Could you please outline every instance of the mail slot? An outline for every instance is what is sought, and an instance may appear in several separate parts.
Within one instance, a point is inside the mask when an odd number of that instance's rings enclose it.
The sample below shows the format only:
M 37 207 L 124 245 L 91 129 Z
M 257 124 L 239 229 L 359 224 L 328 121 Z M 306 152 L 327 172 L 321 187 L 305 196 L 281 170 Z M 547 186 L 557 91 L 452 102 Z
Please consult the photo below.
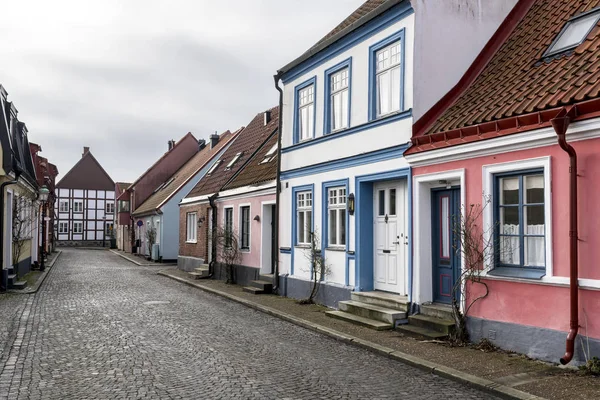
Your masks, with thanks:
M 383 253 L 387 254 L 391 253 L 391 250 L 383 250 Z

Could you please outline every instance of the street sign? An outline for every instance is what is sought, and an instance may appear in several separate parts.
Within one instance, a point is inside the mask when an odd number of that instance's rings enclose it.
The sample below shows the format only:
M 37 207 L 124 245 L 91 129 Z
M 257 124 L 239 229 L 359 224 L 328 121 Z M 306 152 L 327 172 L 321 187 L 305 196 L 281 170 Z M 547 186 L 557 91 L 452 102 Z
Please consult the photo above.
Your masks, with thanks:
M 143 226 L 143 222 L 142 220 L 138 220 L 137 222 L 137 226 L 139 227 Z

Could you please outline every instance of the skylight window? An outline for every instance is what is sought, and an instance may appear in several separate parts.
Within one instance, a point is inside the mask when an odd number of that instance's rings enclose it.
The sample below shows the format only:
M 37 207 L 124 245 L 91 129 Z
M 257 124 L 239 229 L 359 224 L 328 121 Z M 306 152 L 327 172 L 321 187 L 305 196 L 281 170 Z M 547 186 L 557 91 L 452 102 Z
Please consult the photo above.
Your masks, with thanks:
M 240 152 L 236 154 L 231 161 L 227 164 L 226 169 L 227 170 L 231 169 L 233 166 L 238 160 L 241 157 L 242 153 L 243 152 Z
M 171 178 L 170 180 L 166 182 L 162 188 L 162 190 L 163 190 L 174 181 L 174 178 Z
M 274 144 L 271 149 L 266 153 L 264 159 L 259 163 L 262 164 L 267 163 L 271 161 L 274 157 L 273 157 L 276 152 L 277 148 L 277 144 Z
M 600 8 L 598 8 L 586 13 L 584 13 L 570 19 L 546 52 L 545 56 L 549 56 L 573 49 L 580 45 L 587 37 L 591 31 L 596 25 L 600 17 Z
M 221 160 L 217 160 L 209 170 L 207 173 L 207 175 L 209 175 L 216 170 L 217 167 L 221 164 Z

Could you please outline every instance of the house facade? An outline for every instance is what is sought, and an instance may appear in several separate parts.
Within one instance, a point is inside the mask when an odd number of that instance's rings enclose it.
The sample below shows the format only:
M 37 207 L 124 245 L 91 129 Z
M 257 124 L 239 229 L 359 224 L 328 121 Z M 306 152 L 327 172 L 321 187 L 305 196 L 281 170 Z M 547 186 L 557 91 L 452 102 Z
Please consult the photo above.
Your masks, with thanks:
M 137 221 L 141 221 L 140 229 L 146 239 L 145 231 L 149 227 L 154 227 L 155 231 L 154 248 L 151 257 L 156 260 L 177 260 L 179 249 L 179 236 L 180 226 L 179 203 L 187 193 L 191 190 L 213 165 L 224 151 L 235 135 L 228 131 L 220 135 L 211 135 L 209 144 L 204 140 L 200 140 L 198 144 L 199 151 L 191 158 L 172 176 L 156 189 L 154 193 L 133 212 L 132 217 L 136 226 L 140 225 Z
M 187 162 L 199 151 L 199 141 L 189 132 L 178 141 L 168 140 L 168 150 L 125 190 L 117 198 L 118 208 L 117 219 L 119 223 L 118 229 L 123 232 L 121 237 L 122 249 L 134 253 L 150 256 L 151 250 L 145 236 L 146 229 L 144 225 L 147 220 L 133 218 L 133 213 L 154 193 L 158 190 Z M 129 237 L 130 242 L 125 245 L 125 232 Z
M 511 8 L 486 8 L 486 21 L 471 17 L 459 9 L 449 9 L 445 20 L 440 13 L 428 11 L 423 1 L 371 1 L 367 2 L 304 54 L 278 71 L 281 87 L 281 191 L 279 195 L 279 286 L 282 294 L 303 299 L 309 291 L 312 267 L 309 253 L 311 246 L 316 245 L 329 270 L 323 277 L 318 302 L 336 307 L 339 300 L 349 300 L 352 292 L 387 292 L 406 299 L 411 297 L 412 197 L 411 168 L 402 155 L 407 148 L 411 137 L 414 112 L 420 114 L 456 82 L 492 33 L 488 25 L 500 23 Z M 456 48 L 467 60 L 449 62 L 449 66 L 441 76 L 434 71 L 437 67 L 424 62 L 437 52 L 450 53 Z M 422 36 L 428 29 L 443 31 L 444 40 L 438 43 L 430 37 Z M 427 94 L 416 108 L 417 88 Z M 480 2 L 469 2 L 470 7 L 485 9 Z M 428 82 L 428 74 L 436 75 L 434 86 Z M 464 35 L 468 28 L 477 35 Z
M 262 233 L 262 225 L 254 218 L 258 216 L 259 221 L 270 220 L 271 216 L 263 213 L 263 201 L 268 214 L 273 212 L 270 207 L 274 202 L 274 176 L 272 172 L 266 172 L 275 164 L 269 162 L 276 156 L 273 152 L 266 156 L 273 147 L 272 139 L 278 128 L 278 109 L 274 108 L 257 114 L 247 126 L 240 131 L 227 149 L 207 173 L 180 203 L 180 244 L 178 265 L 181 269 L 192 272 L 197 268 L 207 268 L 206 273 L 218 279 L 226 279 L 226 274 L 222 268 L 221 249 L 216 241 L 212 241 L 213 231 L 227 232 L 236 237 L 241 255 L 235 264 L 236 283 L 246 284 L 259 278 L 261 273 Z M 254 164 L 263 162 L 266 158 L 270 159 L 260 167 Z M 262 270 L 270 272 L 271 266 L 265 266 Z M 272 145 L 266 150 L 267 143 Z M 246 168 L 253 168 L 249 172 Z
M 120 197 L 124 194 L 131 183 L 121 182 L 117 182 L 115 185 L 116 209 L 114 224 L 114 233 L 118 250 L 131 252 L 131 242 L 132 244 L 131 233 L 132 235 L 130 211 L 129 207 L 130 203 L 129 200 L 124 200 Z
M 56 223 L 58 234 L 58 246 L 104 246 L 110 238 L 109 232 L 113 229 L 113 224 L 115 209 L 115 184 L 108 174 L 92 154 L 89 147 L 84 147 L 81 158 L 65 175 L 56 185 L 56 202 L 54 210 L 57 216 Z
M 576 2 L 530 0 L 520 2 L 460 82 L 416 123 L 411 148 L 404 154 L 413 171 L 414 301 L 418 304 L 460 302 L 463 312 L 467 312 L 469 333 L 472 340 L 487 339 L 502 348 L 563 364 L 585 361 L 584 348 L 594 354 L 600 352 L 600 274 L 593 261 L 599 256 L 598 241 L 599 214 L 595 198 L 598 188 L 593 179 L 600 170 L 597 155 L 600 150 L 600 100 L 597 88 L 598 72 L 593 66 L 598 57 L 600 1 Z M 479 280 L 466 280 L 464 286 L 457 290 L 457 281 L 471 267 Z M 466 242 L 476 243 L 476 261 L 464 252 Z

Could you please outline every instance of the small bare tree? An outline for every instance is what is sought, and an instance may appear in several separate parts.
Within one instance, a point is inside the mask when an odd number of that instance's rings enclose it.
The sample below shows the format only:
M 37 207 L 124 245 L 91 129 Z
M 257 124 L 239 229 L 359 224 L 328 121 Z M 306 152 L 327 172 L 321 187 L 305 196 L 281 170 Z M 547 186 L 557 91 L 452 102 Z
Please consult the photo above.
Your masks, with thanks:
M 146 240 L 147 238 L 148 250 L 148 254 L 151 259 L 152 256 L 152 248 L 156 241 L 156 234 L 157 236 L 156 228 L 150 225 L 146 230 L 145 234 Z
M 213 229 L 211 241 L 212 240 L 216 247 L 218 259 L 224 265 L 226 273 L 226 284 L 236 284 L 235 266 L 240 263 L 242 254 L 239 244 L 240 243 L 238 235 L 232 230 L 220 227 L 216 227 Z
M 320 287 L 320 284 L 324 279 L 330 273 L 330 269 L 322 253 L 320 237 L 316 229 L 310 233 L 311 240 L 310 245 L 310 249 L 304 253 L 305 258 L 309 261 L 309 265 L 311 278 L 311 290 L 308 298 L 299 301 L 300 304 L 314 304 L 317 295 Z
M 32 238 L 34 226 L 34 217 L 33 196 L 24 195 L 20 196 L 15 196 L 13 200 L 12 233 L 12 258 L 15 272 L 18 276 L 18 264 L 26 242 L 31 240 Z
M 455 324 L 455 329 L 450 338 L 457 344 L 467 343 L 469 338 L 466 323 L 469 312 L 474 304 L 488 296 L 489 288 L 487 284 L 482 278 L 484 270 L 493 263 L 494 245 L 494 232 L 497 224 L 492 224 L 488 227 L 483 227 L 482 223 L 484 210 L 491 204 L 491 196 L 484 196 L 484 204 L 472 204 L 462 209 L 460 215 L 454 217 L 453 226 L 453 231 L 456 238 L 460 238 L 460 242 L 454 244 L 454 250 L 462 256 L 463 264 L 460 274 L 453 287 L 452 306 L 452 313 Z M 475 285 L 481 285 L 483 292 L 476 295 L 471 295 Z

